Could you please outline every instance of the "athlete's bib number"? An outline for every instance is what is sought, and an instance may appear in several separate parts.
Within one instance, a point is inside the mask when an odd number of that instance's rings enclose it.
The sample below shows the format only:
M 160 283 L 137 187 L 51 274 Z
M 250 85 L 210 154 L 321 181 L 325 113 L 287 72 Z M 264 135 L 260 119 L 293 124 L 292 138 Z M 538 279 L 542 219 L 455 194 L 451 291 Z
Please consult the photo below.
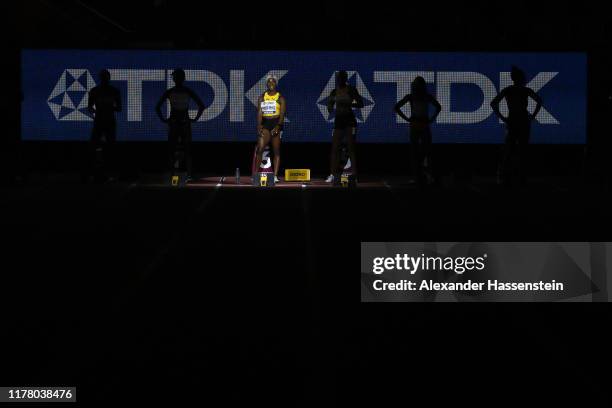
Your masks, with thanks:
M 277 114 L 277 107 L 276 109 L 277 104 L 276 101 L 262 101 L 261 104 L 261 110 L 263 114 L 268 115 L 273 115 Z

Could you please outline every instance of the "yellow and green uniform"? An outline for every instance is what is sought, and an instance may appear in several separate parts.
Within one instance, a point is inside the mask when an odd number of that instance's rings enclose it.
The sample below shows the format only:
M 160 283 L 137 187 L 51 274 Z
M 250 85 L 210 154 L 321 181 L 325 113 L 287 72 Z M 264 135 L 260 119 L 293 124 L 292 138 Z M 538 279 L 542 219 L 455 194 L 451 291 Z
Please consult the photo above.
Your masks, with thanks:
M 279 118 L 281 111 L 280 99 L 281 95 L 278 91 L 273 95 L 269 95 L 267 91 L 263 95 L 262 101 L 260 106 L 261 108 L 262 116 L 265 118 Z
M 280 124 L 279 123 L 281 112 L 281 106 L 280 102 L 281 94 L 277 91 L 274 95 L 270 95 L 267 91 L 263 94 L 260 106 L 262 117 L 262 126 L 266 129 L 271 131 L 275 127 Z

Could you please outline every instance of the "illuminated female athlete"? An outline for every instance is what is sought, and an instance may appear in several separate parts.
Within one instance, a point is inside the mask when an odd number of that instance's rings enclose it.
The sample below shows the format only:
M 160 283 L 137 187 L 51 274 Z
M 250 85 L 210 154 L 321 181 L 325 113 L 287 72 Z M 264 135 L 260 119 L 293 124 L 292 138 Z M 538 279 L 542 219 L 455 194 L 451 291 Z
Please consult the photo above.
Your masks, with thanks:
M 273 163 L 275 182 L 279 182 L 278 175 L 280 164 L 280 153 L 281 137 L 286 109 L 286 103 L 284 98 L 277 89 L 277 79 L 273 76 L 269 76 L 266 82 L 267 90 L 258 100 L 257 123 L 257 128 L 258 140 L 256 152 L 256 157 L 254 169 L 258 171 L 260 167 L 264 150 L 268 144 L 272 144 L 273 156 Z
M 355 136 L 357 123 L 352 108 L 362 108 L 364 105 L 363 100 L 356 88 L 352 87 L 348 82 L 348 75 L 346 71 L 339 71 L 336 76 L 337 85 L 328 98 L 327 109 L 330 114 L 335 107 L 335 114 L 330 163 L 330 170 L 331 174 L 326 181 L 333 182 L 340 174 L 340 147 L 343 141 L 346 141 L 353 172 L 353 175 L 357 176 L 357 165 L 355 147 Z

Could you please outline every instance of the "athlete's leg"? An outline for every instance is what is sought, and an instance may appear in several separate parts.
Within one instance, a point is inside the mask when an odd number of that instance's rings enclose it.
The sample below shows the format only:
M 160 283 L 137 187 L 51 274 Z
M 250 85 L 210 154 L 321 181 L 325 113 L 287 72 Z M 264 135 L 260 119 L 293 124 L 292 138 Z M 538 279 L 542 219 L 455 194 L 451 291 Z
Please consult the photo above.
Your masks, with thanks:
M 356 127 L 349 127 L 345 129 L 345 139 L 347 142 L 347 147 L 349 155 L 351 162 L 352 172 L 356 177 L 358 173 L 357 169 L 356 150 L 356 143 L 355 139 L 356 131 Z
M 91 135 L 90 140 L 87 151 L 87 156 L 84 165 L 84 181 L 91 177 L 95 176 L 96 168 L 96 155 L 97 149 L 100 145 L 102 133 L 98 125 L 94 124 Z
M 431 130 L 428 126 L 427 128 L 423 130 L 422 141 L 422 151 L 423 169 L 425 177 L 428 178 L 428 182 L 433 182 L 433 177 L 432 154 L 432 135 Z
M 505 141 L 502 152 L 502 157 L 498 172 L 498 177 L 500 182 L 505 185 L 509 185 L 511 182 L 513 172 L 512 167 L 516 145 L 516 127 L 514 123 L 508 123 L 507 125 Z
M 101 142 L 102 136 L 103 134 L 102 127 L 97 124 L 94 124 L 94 128 L 93 126 L 90 142 L 94 148 L 98 146 Z
M 192 175 L 192 154 L 191 150 L 192 144 L 192 136 L 191 123 L 187 121 L 183 126 L 183 135 L 182 135 L 184 155 L 186 174 L 189 179 Z
M 177 147 L 179 135 L 178 136 L 179 131 L 177 129 L 177 124 L 170 122 L 168 125 L 168 166 L 171 171 L 174 172 L 175 158 L 175 154 Z
M 518 136 L 517 145 L 517 163 L 519 179 L 522 184 L 525 184 L 526 182 L 527 175 L 529 171 L 529 162 L 528 147 L 530 136 L 530 123 L 526 121 L 523 125 Z
M 269 130 L 264 128 L 258 138 L 258 142 L 256 151 L 255 170 L 257 172 L 259 172 L 262 160 L 265 147 L 270 143 L 271 135 Z
M 276 136 L 271 137 L 271 141 L 273 152 L 274 158 L 273 156 L 274 174 L 276 176 L 278 176 L 278 174 L 280 166 L 280 162 L 281 154 L 280 155 L 281 140 L 280 135 L 276 135 Z
M 421 176 L 422 162 L 421 150 L 420 141 L 421 143 L 419 132 L 415 129 L 411 127 L 409 131 L 410 145 L 411 155 L 411 163 L 412 175 L 419 184 L 422 180 Z
M 339 157 L 341 141 L 342 141 L 343 131 L 342 129 L 334 129 L 332 135 L 332 142 L 330 160 L 330 173 L 335 176 L 336 176 L 339 171 Z
M 117 158 L 116 133 L 116 127 L 115 123 L 110 123 L 106 131 L 106 138 L 105 161 L 105 165 L 111 177 L 115 177 L 118 175 L 114 174 L 118 171 Z

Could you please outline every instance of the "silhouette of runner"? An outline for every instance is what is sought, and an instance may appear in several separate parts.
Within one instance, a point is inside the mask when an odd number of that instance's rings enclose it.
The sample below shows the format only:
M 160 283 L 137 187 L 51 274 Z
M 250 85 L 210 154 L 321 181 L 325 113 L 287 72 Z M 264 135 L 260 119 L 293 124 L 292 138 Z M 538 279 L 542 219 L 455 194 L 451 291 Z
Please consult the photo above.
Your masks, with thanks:
M 508 184 L 512 173 L 510 163 L 512 158 L 516 156 L 518 171 L 521 183 L 525 183 L 525 175 L 524 162 L 526 154 L 526 149 L 529 142 L 530 134 L 531 122 L 538 114 L 542 106 L 542 100 L 534 91 L 526 86 L 526 78 L 524 72 L 517 67 L 513 66 L 511 70 L 511 77 L 513 84 L 505 88 L 492 100 L 491 105 L 494 112 L 506 125 L 506 135 L 501 162 L 498 169 L 498 183 Z M 500 102 L 505 98 L 508 108 L 508 116 L 504 117 L 500 111 Z M 536 107 L 532 115 L 527 110 L 529 99 L 530 97 L 536 102 Z
M 116 88 L 110 85 L 111 76 L 109 71 L 105 69 L 100 72 L 99 76 L 100 84 L 91 89 L 88 96 L 88 110 L 94 117 L 94 123 L 90 141 L 91 153 L 90 165 L 94 162 L 94 166 L 98 177 L 102 177 L 106 178 L 106 170 L 110 169 L 114 171 L 116 163 L 115 164 L 116 122 L 115 113 L 122 110 L 120 91 Z
M 172 73 L 172 76 L 175 86 L 165 91 L 156 105 L 156 112 L 161 121 L 168 124 L 169 128 L 168 137 L 170 161 L 170 167 L 173 168 L 174 156 L 177 149 L 180 145 L 184 150 L 184 157 L 187 174 L 187 180 L 191 179 L 192 173 L 192 168 L 191 145 L 192 140 L 191 123 L 197 121 L 201 116 L 205 107 L 203 102 L 196 93 L 184 85 L 185 78 L 185 74 L 184 70 L 179 68 Z M 191 119 L 189 115 L 189 105 L 192 100 L 197 104 L 198 110 L 195 118 Z M 163 104 L 167 99 L 170 103 L 170 113 L 168 118 L 164 118 L 161 108 Z
M 330 162 L 330 177 L 325 181 L 330 182 L 337 182 L 342 170 L 339 165 L 340 161 L 340 147 L 343 141 L 346 141 L 347 146 L 354 176 L 357 176 L 357 166 L 355 141 L 357 122 L 352 108 L 362 108 L 364 105 L 363 100 L 356 88 L 348 84 L 348 75 L 346 71 L 339 71 L 336 76 L 336 87 L 329 95 L 327 105 L 327 109 L 330 114 L 335 109 L 334 129 L 332 136 L 332 144 Z
M 406 95 L 395 105 L 394 109 L 397 114 L 409 123 L 409 134 L 411 145 L 412 166 L 413 174 L 421 186 L 424 182 L 430 185 L 434 180 L 432 172 L 431 154 L 432 136 L 430 126 L 435 120 L 441 110 L 441 106 L 434 96 L 427 92 L 426 83 L 423 77 L 418 76 L 413 81 L 411 85 L 411 93 Z M 411 116 L 407 117 L 400 109 L 409 102 L 411 109 Z M 429 117 L 429 105 L 432 105 L 435 109 L 433 116 Z
M 285 99 L 280 93 L 277 88 L 277 77 L 271 76 L 266 80 L 267 89 L 265 93 L 259 97 L 257 115 L 257 127 L 258 141 L 256 153 L 256 157 L 254 170 L 259 172 L 265 148 L 271 142 L 273 151 L 273 162 L 275 182 L 278 182 L 278 175 L 280 164 L 280 153 L 281 137 L 286 109 L 286 103 Z

